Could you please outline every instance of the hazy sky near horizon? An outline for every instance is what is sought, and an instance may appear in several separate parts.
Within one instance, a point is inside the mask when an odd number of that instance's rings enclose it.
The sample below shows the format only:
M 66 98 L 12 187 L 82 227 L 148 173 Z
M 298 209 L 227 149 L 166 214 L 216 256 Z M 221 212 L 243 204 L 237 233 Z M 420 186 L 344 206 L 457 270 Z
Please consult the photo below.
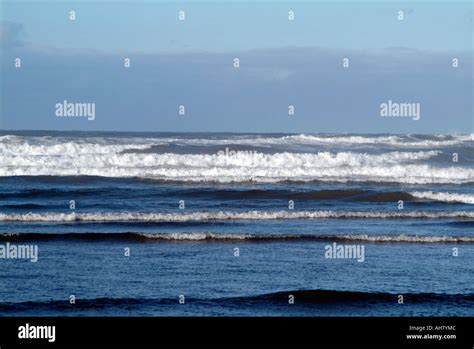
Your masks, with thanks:
M 281 2 L 205 2 L 193 1 L 182 3 L 159 1 L 133 2 L 24 2 L 1 1 L 0 5 L 1 129 L 20 129 L 148 131 L 312 132 L 405 133 L 473 133 L 473 117 L 472 2 L 417 1 L 413 2 Z M 380 116 L 380 104 L 390 100 L 402 103 L 420 103 L 421 118 L 417 121 L 407 118 L 385 118 Z M 82 118 L 64 118 L 55 115 L 55 104 L 64 102 L 95 103 L 96 117 L 92 122 Z M 178 115 L 178 105 L 185 105 L 186 115 Z M 185 10 L 186 20 L 178 21 L 179 10 Z M 288 105 L 294 105 L 296 115 L 288 115 Z M 295 11 L 295 20 L 288 21 L 289 10 Z M 404 11 L 404 21 L 397 20 L 398 11 Z M 459 67 L 452 68 L 453 57 L 459 59 Z M 71 9 L 75 11 L 76 20 L 68 20 Z M 234 58 L 240 58 L 240 68 L 234 68 Z M 15 68 L 16 57 L 21 58 L 21 68 Z M 130 69 L 123 66 L 127 56 L 131 63 Z M 343 68 L 344 57 L 349 58 L 349 67 Z

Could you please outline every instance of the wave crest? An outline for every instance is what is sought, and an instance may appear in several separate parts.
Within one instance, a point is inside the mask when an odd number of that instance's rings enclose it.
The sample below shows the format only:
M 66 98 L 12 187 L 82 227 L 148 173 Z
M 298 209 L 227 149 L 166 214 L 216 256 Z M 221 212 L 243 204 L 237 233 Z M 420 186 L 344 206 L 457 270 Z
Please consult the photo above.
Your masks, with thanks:
M 107 240 L 146 242 L 257 242 L 287 242 L 310 241 L 325 241 L 329 242 L 344 241 L 379 243 L 474 243 L 474 236 L 436 236 L 400 234 L 388 235 L 346 234 L 265 234 L 258 235 L 233 233 L 193 232 L 171 233 L 147 233 L 130 232 L 126 233 L 24 233 L 0 234 L 0 241 L 7 241 L 70 240 L 96 241 Z
M 231 211 L 192 212 L 179 214 L 173 213 L 108 212 L 94 213 L 26 213 L 22 214 L 18 213 L 0 213 L 0 221 L 39 222 L 55 222 L 59 223 L 64 222 L 190 222 L 213 221 L 238 220 L 280 220 L 303 219 L 443 219 L 474 218 L 474 211 L 396 211 L 392 212 L 388 211 L 328 211 L 247 211 L 243 212 Z

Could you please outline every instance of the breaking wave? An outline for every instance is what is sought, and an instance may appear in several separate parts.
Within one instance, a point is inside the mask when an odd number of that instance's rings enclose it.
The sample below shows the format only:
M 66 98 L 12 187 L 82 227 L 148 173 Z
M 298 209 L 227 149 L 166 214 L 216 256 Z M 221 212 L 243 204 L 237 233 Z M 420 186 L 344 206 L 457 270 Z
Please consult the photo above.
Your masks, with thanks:
M 429 200 L 432 201 L 459 203 L 474 204 L 474 194 L 451 193 L 447 192 L 441 192 L 426 191 L 422 192 L 414 192 L 408 193 L 416 198 Z
M 0 176 L 88 176 L 150 179 L 168 181 L 193 182 L 217 182 L 221 183 L 244 182 L 272 183 L 286 181 L 365 182 L 379 182 L 413 184 L 462 184 L 474 182 L 474 168 L 454 165 L 450 162 L 443 166 L 435 166 L 436 161 L 443 159 L 443 153 L 438 147 L 465 143 L 470 146 L 474 135 L 441 135 L 419 136 L 383 135 L 373 136 L 351 135 L 301 135 L 212 135 L 192 137 L 180 135 L 172 137 L 92 137 L 87 135 L 77 136 L 36 136 L 32 137 L 8 135 L 0 137 Z M 214 149 L 209 154 L 202 148 L 198 153 L 191 147 L 227 144 L 270 148 L 272 152 L 237 151 L 231 155 Z M 361 151 L 329 151 L 325 148 L 317 148 L 317 144 L 333 147 L 365 145 L 389 145 L 384 153 L 374 154 Z M 413 148 L 419 151 L 399 151 L 399 149 Z M 421 150 L 428 147 L 435 150 Z M 158 146 L 159 152 L 153 151 Z
M 279 220 L 302 219 L 470 219 L 474 218 L 474 211 L 396 211 L 392 212 L 388 211 L 341 211 L 322 210 L 318 211 L 246 211 L 244 212 L 228 211 L 193 212 L 180 214 L 172 213 L 111 212 L 91 213 L 0 213 L 0 221 L 35 222 L 51 222 L 55 223 L 70 222 L 191 222 L 237 220 Z
M 310 241 L 326 241 L 330 242 L 341 241 L 351 241 L 381 243 L 474 243 L 474 236 L 436 236 L 400 234 L 396 235 L 378 235 L 356 234 L 334 234 L 330 235 L 318 234 L 264 234 L 258 235 L 252 234 L 196 232 L 184 233 L 142 233 L 129 232 L 125 233 L 24 233 L 0 234 L 0 241 L 8 241 L 69 240 L 92 241 L 124 241 L 147 242 L 287 242 Z
M 392 182 L 412 184 L 421 184 L 448 183 L 458 184 L 474 182 L 474 169 L 459 167 L 436 167 L 426 164 L 415 164 L 414 162 L 437 156 L 441 152 L 435 151 L 419 152 L 393 152 L 377 155 L 362 154 L 350 152 L 331 153 L 327 152 L 297 154 L 289 153 L 265 154 L 261 153 L 253 154 L 244 153 L 233 156 L 193 154 L 79 154 L 75 156 L 42 156 L 22 155 L 8 156 L 0 155 L 0 176 L 71 176 L 136 177 L 175 181 L 206 182 L 265 182 L 269 183 L 283 181 L 327 181 L 346 182 L 353 181 Z

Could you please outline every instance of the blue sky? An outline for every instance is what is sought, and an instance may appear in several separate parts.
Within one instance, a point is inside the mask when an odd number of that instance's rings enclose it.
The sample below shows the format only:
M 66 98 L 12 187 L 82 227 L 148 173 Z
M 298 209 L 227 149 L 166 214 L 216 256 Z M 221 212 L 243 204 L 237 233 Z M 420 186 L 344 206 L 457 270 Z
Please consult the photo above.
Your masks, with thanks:
M 472 132 L 472 2 L 357 2 L 243 2 L 209 2 L 191 1 L 183 3 L 158 1 L 134 2 L 4 2 L 0 4 L 0 33 L 2 76 L 1 127 L 5 129 L 47 129 L 70 130 L 285 132 L 360 132 L 421 133 Z M 388 100 L 421 103 L 421 119 L 415 122 L 405 119 L 384 119 L 379 116 L 379 104 Z M 65 99 L 72 102 L 96 102 L 97 117 L 93 122 L 80 119 L 60 119 L 54 115 L 54 105 Z M 180 104 L 186 105 L 186 116 L 178 116 L 177 109 Z M 15 57 L 22 57 L 22 68 L 16 69 L 13 64 Z M 460 58 L 460 68 L 452 69 L 452 57 Z M 123 66 L 124 57 L 130 57 L 132 66 L 126 70 Z M 178 21 L 178 10 L 186 11 L 186 21 Z M 295 105 L 295 116 L 287 116 L 287 106 Z M 241 67 L 236 69 L 232 66 L 234 57 L 240 57 Z M 349 56 L 350 68 L 343 69 L 341 60 Z M 76 21 L 69 21 L 68 13 L 71 9 L 76 12 Z M 295 20 L 290 22 L 287 18 L 289 9 L 295 11 Z M 404 21 L 397 21 L 397 13 L 404 10 Z

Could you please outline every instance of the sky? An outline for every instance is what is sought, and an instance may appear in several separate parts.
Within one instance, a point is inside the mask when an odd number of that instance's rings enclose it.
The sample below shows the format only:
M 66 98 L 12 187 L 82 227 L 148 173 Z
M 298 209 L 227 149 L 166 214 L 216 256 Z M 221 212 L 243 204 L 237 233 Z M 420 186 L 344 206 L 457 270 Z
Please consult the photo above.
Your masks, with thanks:
M 15 129 L 129 131 L 224 132 L 439 133 L 473 133 L 473 58 L 472 2 L 432 1 L 398 2 L 390 1 L 371 2 L 353 1 L 319 2 L 249 1 L 189 2 L 163 1 L 78 1 L 0 1 L 0 129 Z M 420 103 L 421 117 L 416 121 L 409 118 L 384 118 L 380 116 L 380 104 L 390 100 L 401 103 Z M 95 103 L 96 119 L 57 117 L 54 106 L 64 101 L 75 103 Z M 124 68 L 124 58 L 130 58 L 131 67 Z M 288 105 L 294 106 L 295 115 L 288 115 Z M 288 21 L 288 11 L 294 11 L 294 21 Z M 15 58 L 21 58 L 21 68 L 15 68 Z M 459 59 L 459 66 L 453 69 L 452 58 Z M 185 115 L 178 114 L 180 104 L 185 106 Z M 185 21 L 179 21 L 180 10 L 185 11 Z M 240 67 L 234 68 L 234 58 L 240 58 Z M 343 58 L 349 58 L 349 67 L 343 68 Z M 76 19 L 71 21 L 68 14 L 75 10 Z M 399 11 L 403 11 L 404 19 L 398 20 Z

